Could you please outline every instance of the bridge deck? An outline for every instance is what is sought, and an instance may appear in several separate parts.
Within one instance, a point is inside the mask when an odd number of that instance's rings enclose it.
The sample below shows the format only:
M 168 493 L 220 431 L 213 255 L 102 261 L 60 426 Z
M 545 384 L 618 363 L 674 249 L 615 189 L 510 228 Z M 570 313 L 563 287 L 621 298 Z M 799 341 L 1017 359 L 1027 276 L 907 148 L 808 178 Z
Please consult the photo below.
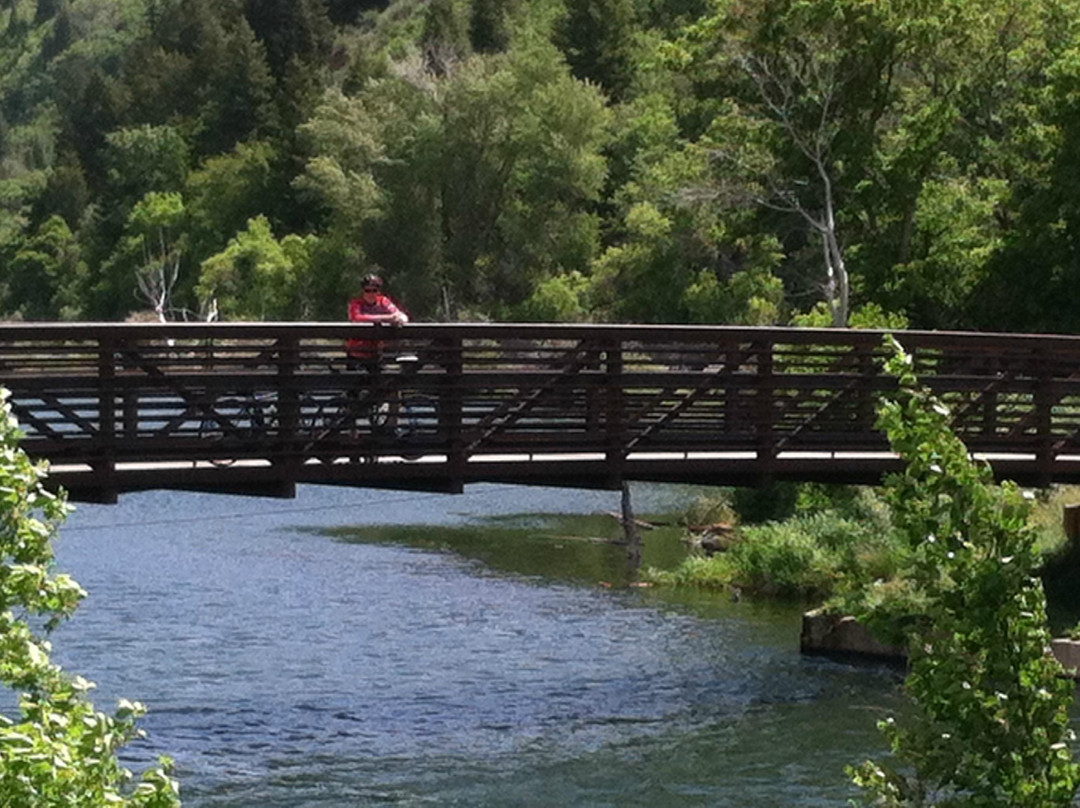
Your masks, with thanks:
M 122 490 L 174 488 L 289 496 L 298 482 L 453 491 L 472 481 L 499 481 L 584 487 L 617 487 L 623 479 L 753 485 L 769 478 L 871 483 L 899 465 L 874 425 L 876 401 L 895 384 L 881 373 L 882 334 L 868 331 L 668 326 L 424 325 L 401 326 L 297 324 L 0 325 L 0 380 L 10 391 L 29 454 L 52 461 L 53 479 L 77 498 L 111 502 Z M 1080 338 L 1050 336 L 906 332 L 901 335 L 921 377 L 952 409 L 954 427 L 973 452 L 985 454 L 997 473 L 1029 484 L 1080 480 Z M 381 344 L 380 362 L 350 367 L 342 345 L 360 332 Z

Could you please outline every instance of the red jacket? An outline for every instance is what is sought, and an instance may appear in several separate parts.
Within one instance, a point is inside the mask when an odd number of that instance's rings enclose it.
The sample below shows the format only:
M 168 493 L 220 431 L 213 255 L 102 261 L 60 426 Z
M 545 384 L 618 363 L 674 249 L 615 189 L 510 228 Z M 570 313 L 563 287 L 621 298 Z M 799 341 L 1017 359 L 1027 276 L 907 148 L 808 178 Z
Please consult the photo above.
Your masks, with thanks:
M 362 296 L 350 300 L 348 308 L 349 320 L 353 322 L 373 322 L 375 317 L 398 314 L 404 314 L 398 306 L 388 297 L 380 293 L 372 303 L 368 303 Z M 380 353 L 382 346 L 382 342 L 377 340 L 363 339 L 350 339 L 347 343 L 347 350 L 349 355 L 355 358 L 366 359 L 376 358 Z

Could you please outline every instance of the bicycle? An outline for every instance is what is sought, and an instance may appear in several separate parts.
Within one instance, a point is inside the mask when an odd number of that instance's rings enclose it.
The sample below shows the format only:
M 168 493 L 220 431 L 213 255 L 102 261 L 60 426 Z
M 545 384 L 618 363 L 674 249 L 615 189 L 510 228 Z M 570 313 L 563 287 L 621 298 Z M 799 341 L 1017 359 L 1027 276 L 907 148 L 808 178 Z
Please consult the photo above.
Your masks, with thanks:
M 400 384 L 386 390 L 385 379 L 408 379 L 420 371 L 419 358 L 413 355 L 403 355 L 394 360 L 401 369 L 400 374 L 373 374 L 363 389 L 344 384 L 302 394 L 297 403 L 297 434 L 304 439 L 299 449 L 301 456 L 330 465 L 347 455 L 359 462 L 375 462 L 385 449 L 402 449 L 396 454 L 408 461 L 416 461 L 425 454 L 415 446 L 437 433 L 439 418 L 438 400 L 415 389 L 409 390 Z M 215 451 L 210 463 L 222 467 L 232 465 L 241 456 L 280 434 L 279 401 L 276 393 L 252 391 L 246 394 L 225 396 L 214 401 L 199 425 L 199 437 L 233 450 L 228 454 Z M 340 368 L 330 365 L 331 373 L 341 373 Z
M 215 401 L 209 413 L 205 413 L 198 429 L 199 439 L 233 449 L 232 456 L 210 456 L 209 461 L 213 466 L 226 467 L 236 462 L 236 449 L 244 449 L 263 439 L 276 428 L 276 409 L 273 399 L 273 394 L 253 392 L 243 396 L 225 396 Z
M 405 444 L 399 455 L 406 461 L 419 460 L 426 453 L 416 448 L 427 438 L 436 434 L 439 426 L 439 403 L 437 398 L 425 394 L 415 387 L 415 380 L 423 364 L 416 354 L 405 354 L 396 357 L 394 361 L 399 367 L 403 384 L 391 392 L 390 398 L 373 403 L 370 417 L 373 428 L 379 434 L 393 437 L 396 442 Z

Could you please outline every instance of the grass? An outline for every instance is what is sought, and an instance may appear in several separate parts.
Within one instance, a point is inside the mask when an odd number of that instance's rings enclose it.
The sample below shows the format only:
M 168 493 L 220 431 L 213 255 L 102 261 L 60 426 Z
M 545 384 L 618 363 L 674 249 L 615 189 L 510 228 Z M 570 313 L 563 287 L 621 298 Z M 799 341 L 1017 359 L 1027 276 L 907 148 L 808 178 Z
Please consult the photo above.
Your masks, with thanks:
M 695 587 L 709 590 L 736 589 L 747 595 L 819 603 L 830 601 L 852 607 L 859 601 L 868 604 L 892 604 L 898 613 L 916 605 L 917 598 L 904 581 L 902 571 L 908 548 L 894 535 L 887 506 L 876 488 L 815 485 L 777 487 L 774 491 L 740 492 L 727 491 L 698 501 L 682 516 L 684 524 L 709 524 L 722 521 L 738 523 L 737 537 L 728 550 L 711 557 L 693 556 L 673 570 L 646 569 L 645 577 L 655 584 L 677 587 Z M 1078 551 L 1069 545 L 1063 527 L 1063 506 L 1080 503 L 1080 486 L 1058 486 L 1036 492 L 1031 524 L 1037 533 L 1036 549 L 1050 567 Z M 747 515 L 763 521 L 748 525 Z M 738 506 L 745 505 L 746 515 Z
M 735 588 L 748 594 L 790 600 L 823 601 L 857 584 L 894 576 L 901 567 L 905 549 L 894 536 L 885 510 L 872 489 L 827 490 L 822 486 L 807 487 L 800 493 L 793 517 L 743 526 L 728 550 L 710 557 L 691 557 L 674 571 L 646 570 L 646 577 L 656 584 L 714 589 Z M 697 503 L 688 518 L 707 513 L 725 514 L 732 504 L 725 495 L 719 503 Z

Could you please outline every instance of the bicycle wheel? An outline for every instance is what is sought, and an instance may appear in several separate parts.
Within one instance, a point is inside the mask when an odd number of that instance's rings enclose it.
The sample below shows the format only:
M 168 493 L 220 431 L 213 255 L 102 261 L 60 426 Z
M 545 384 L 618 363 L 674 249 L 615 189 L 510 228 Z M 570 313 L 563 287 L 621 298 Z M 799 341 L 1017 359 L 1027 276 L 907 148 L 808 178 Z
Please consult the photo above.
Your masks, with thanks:
M 302 398 L 299 405 L 299 434 L 303 436 L 304 442 L 301 450 L 304 458 L 316 460 L 320 462 L 328 462 L 317 449 L 325 442 L 327 431 L 326 425 L 327 417 L 324 410 L 325 400 L 309 395 Z
M 242 432 L 251 432 L 251 410 L 249 402 L 242 398 L 226 397 L 214 402 L 212 414 L 204 418 L 200 425 L 199 434 L 200 440 L 216 444 L 215 451 L 208 459 L 211 464 L 218 467 L 228 467 L 236 462 L 235 450 L 238 444 L 243 442 Z M 217 447 L 223 451 L 218 455 Z
M 205 442 L 210 442 L 221 445 L 224 441 L 224 432 L 216 420 L 212 419 L 205 419 L 200 423 L 199 434 L 199 440 Z M 236 458 L 232 457 L 222 457 L 212 455 L 208 461 L 213 465 L 219 467 L 226 467 L 235 463 Z
M 401 457 L 408 461 L 416 461 L 426 454 L 418 445 L 427 437 L 433 436 L 438 428 L 438 406 L 436 400 L 420 395 L 413 395 L 405 398 L 401 405 L 395 436 L 402 445 Z

